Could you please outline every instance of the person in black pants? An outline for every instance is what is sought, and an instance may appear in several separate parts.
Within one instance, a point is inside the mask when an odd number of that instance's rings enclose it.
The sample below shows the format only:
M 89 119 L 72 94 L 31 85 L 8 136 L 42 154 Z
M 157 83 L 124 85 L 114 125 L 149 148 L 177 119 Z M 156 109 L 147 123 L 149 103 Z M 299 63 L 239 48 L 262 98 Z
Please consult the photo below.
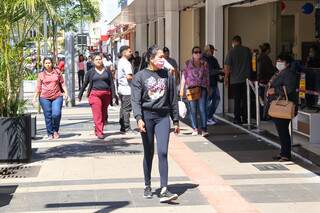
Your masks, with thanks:
M 78 80 L 79 92 L 82 87 L 84 82 L 85 71 L 86 65 L 84 56 L 81 54 L 80 56 L 79 54 L 78 70 Z
M 232 41 L 232 48 L 227 55 L 225 62 L 225 70 L 224 68 L 225 76 L 225 86 L 231 85 L 231 89 L 234 96 L 234 123 L 238 124 L 247 123 L 247 106 L 246 85 L 246 81 L 249 77 L 249 74 L 252 68 L 251 66 L 252 60 L 252 55 L 250 50 L 248 47 L 242 46 L 242 41 L 240 36 L 235 36 Z
M 135 75 L 132 84 L 132 102 L 133 112 L 138 124 L 139 129 L 141 133 L 144 150 L 144 159 L 143 164 L 145 185 L 144 194 L 144 198 L 152 198 L 151 181 L 152 162 L 154 153 L 154 136 L 157 140 L 157 150 L 159 161 L 159 168 L 161 183 L 160 202 L 168 202 L 177 199 L 179 195 L 170 193 L 167 188 L 168 182 L 168 159 L 167 161 L 170 127 L 170 123 L 169 114 L 171 117 L 175 127 L 175 133 L 178 134 L 180 130 L 179 127 L 179 118 L 177 96 L 174 77 L 169 74 L 168 70 L 164 70 L 164 55 L 162 50 L 156 46 L 153 46 L 148 49 L 147 57 L 148 67 Z
M 278 71 L 271 79 L 269 83 L 269 88 L 267 92 L 267 98 L 269 103 L 273 100 L 277 99 L 279 97 L 285 97 L 284 89 L 287 92 L 288 100 L 293 102 L 296 107 L 296 113 L 297 115 L 298 95 L 296 91 L 298 87 L 297 73 L 290 65 L 293 60 L 291 56 L 287 54 L 281 54 L 278 58 L 276 65 Z M 281 150 L 280 155 L 274 158 L 280 161 L 287 161 L 291 160 L 291 138 L 289 132 L 289 125 L 291 121 L 288 119 L 272 118 L 274 122 L 281 141 Z

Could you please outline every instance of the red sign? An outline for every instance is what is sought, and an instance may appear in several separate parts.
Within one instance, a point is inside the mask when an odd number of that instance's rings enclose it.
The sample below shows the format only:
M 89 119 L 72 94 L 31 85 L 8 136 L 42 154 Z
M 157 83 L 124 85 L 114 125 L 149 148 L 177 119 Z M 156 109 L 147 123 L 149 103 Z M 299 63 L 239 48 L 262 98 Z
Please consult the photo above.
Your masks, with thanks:
M 108 35 L 101 35 L 101 36 L 100 40 L 103 41 L 108 41 L 109 37 Z

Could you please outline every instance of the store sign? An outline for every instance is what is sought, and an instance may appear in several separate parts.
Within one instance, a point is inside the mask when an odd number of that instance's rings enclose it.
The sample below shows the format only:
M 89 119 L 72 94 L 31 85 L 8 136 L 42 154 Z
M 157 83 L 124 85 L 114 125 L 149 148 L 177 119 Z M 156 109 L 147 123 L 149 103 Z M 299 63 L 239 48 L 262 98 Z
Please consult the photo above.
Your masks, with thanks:
M 305 99 L 306 89 L 306 77 L 305 73 L 301 73 L 299 87 L 299 98 L 304 99 Z

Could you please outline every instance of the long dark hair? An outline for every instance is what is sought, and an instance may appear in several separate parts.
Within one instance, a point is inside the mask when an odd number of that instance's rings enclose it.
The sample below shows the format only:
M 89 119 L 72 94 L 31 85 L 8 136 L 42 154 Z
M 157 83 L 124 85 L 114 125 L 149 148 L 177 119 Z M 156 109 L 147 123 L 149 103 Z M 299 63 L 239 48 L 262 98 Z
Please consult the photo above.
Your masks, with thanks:
M 44 67 L 45 61 L 49 60 L 50 61 L 52 65 L 51 67 L 53 70 L 54 66 L 53 63 L 53 59 L 49 57 L 45 57 L 43 60 L 43 71 L 46 70 L 45 65 Z
M 79 57 L 79 62 L 81 62 L 85 61 L 84 55 L 82 54 L 80 54 Z M 81 59 L 82 57 L 82 61 Z

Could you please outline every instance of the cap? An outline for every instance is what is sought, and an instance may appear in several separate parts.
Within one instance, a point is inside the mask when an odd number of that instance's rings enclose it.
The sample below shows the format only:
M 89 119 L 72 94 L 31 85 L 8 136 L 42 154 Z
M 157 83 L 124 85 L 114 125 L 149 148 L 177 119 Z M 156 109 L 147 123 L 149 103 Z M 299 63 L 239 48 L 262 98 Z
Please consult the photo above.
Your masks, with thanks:
M 210 44 L 209 46 L 211 50 L 218 51 L 215 47 L 213 47 L 215 46 Z
M 164 47 L 163 50 L 163 52 L 170 52 L 169 48 L 168 47 Z

